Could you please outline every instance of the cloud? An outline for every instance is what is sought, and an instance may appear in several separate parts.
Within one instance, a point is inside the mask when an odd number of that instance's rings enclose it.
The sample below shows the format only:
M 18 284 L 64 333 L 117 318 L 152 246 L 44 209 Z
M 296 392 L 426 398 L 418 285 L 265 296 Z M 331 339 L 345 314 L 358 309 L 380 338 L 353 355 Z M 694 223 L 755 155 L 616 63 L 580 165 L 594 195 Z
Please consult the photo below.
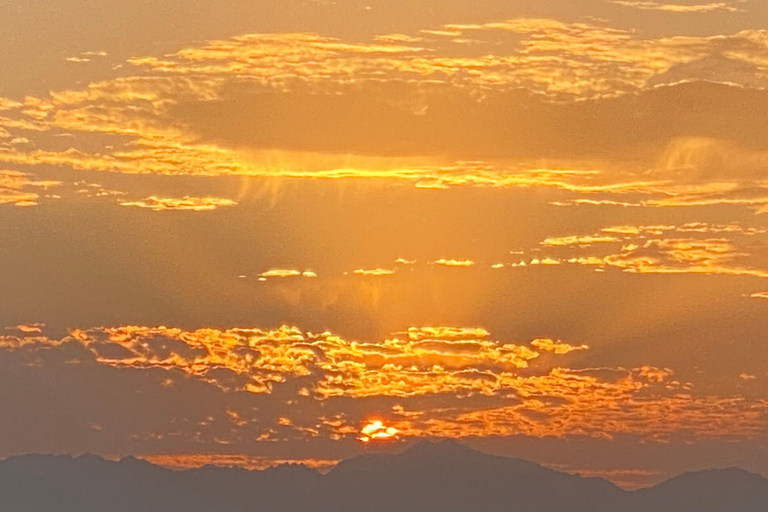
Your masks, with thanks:
M 54 91 L 48 96 L 0 103 L 2 140 L 29 139 L 29 146 L 0 141 L 0 161 L 14 168 L 51 166 L 135 174 L 317 178 L 339 180 L 363 177 L 383 184 L 401 180 L 420 188 L 441 189 L 459 186 L 549 188 L 569 193 L 552 204 L 662 208 L 739 204 L 758 213 L 768 211 L 768 185 L 762 172 L 768 162 L 768 134 L 762 121 L 768 59 L 768 41 L 761 31 L 750 30 L 707 37 L 644 38 L 638 33 L 594 23 L 569 23 L 548 19 L 513 19 L 489 23 L 447 25 L 434 32 L 350 41 L 311 34 L 253 34 L 196 44 L 168 56 L 133 58 L 127 72 L 74 90 Z M 177 209 L 201 210 L 226 206 L 200 198 L 180 199 L 152 197 L 123 204 L 156 210 Z M 1 202 L 28 205 L 35 203 L 32 190 L 6 192 Z M 51 142 L 54 135 L 72 135 L 70 147 Z M 446 41 L 446 35 L 471 41 L 459 44 Z M 492 43 L 492 55 L 477 53 Z
M 450 24 L 436 30 L 421 30 L 421 38 L 406 35 L 374 37 L 374 41 L 349 43 L 313 34 L 249 34 L 226 40 L 209 41 L 198 48 L 186 48 L 171 56 L 133 58 L 129 62 L 157 73 L 217 77 L 235 74 L 261 84 L 284 88 L 320 83 L 348 84 L 351 74 L 358 80 L 374 82 L 421 80 L 474 86 L 497 87 L 522 86 L 548 93 L 596 96 L 630 91 L 643 86 L 650 78 L 679 64 L 706 57 L 723 48 L 744 49 L 746 41 L 760 42 L 759 31 L 745 31 L 734 35 L 711 37 L 677 37 L 641 39 L 636 32 L 587 23 L 567 23 L 556 20 L 520 18 L 482 24 Z M 638 8 L 656 7 L 666 10 L 686 11 L 686 7 L 652 2 L 638 2 L 631 5 Z M 755 45 L 739 55 L 749 61 L 765 54 L 765 46 Z M 715 5 L 724 10 L 728 4 L 688 6 L 688 12 L 712 10 Z M 480 54 L 473 49 L 487 47 L 490 42 L 500 46 L 496 52 Z
M 121 201 L 119 204 L 123 206 L 143 208 L 159 211 L 175 210 L 184 211 L 210 211 L 225 206 L 233 206 L 238 205 L 234 200 L 211 197 L 194 197 L 186 196 L 182 198 L 167 198 L 151 196 L 139 201 Z
M 460 260 L 456 259 L 446 259 L 443 258 L 430 262 L 430 264 L 443 266 L 454 267 L 470 267 L 475 265 L 474 261 L 467 259 Z
M 754 439 L 764 435 L 768 420 L 768 406 L 763 401 L 695 393 L 692 384 L 679 380 L 671 369 L 654 367 L 577 369 L 536 363 L 544 351 L 565 362 L 571 352 L 588 349 L 542 337 L 524 345 L 493 341 L 485 329 L 444 327 L 410 328 L 378 342 L 352 341 L 331 333 L 310 334 L 292 326 L 271 330 L 249 328 L 185 330 L 165 327 L 124 326 L 70 331 L 70 335 L 58 340 L 37 332 L 1 337 L 0 351 L 31 358 L 45 354 L 45 364 L 96 365 L 120 373 L 146 372 L 164 389 L 196 382 L 222 392 L 218 400 L 227 405 L 223 420 L 228 428 L 218 431 L 215 443 L 229 443 L 240 430 L 259 422 L 259 436 L 264 440 L 299 438 L 352 439 L 358 436 L 360 426 L 345 406 L 351 400 L 389 400 L 389 410 L 381 410 L 380 422 L 403 437 L 455 437 L 480 436 L 579 437 L 610 438 L 629 434 L 647 440 L 663 441 L 682 436 L 691 439 Z M 264 408 L 271 400 L 274 417 L 264 425 L 241 395 L 248 395 Z M 164 440 L 169 431 L 134 432 L 135 440 Z M 306 404 L 295 412 L 283 405 L 299 400 Z M 199 426 L 207 428 L 214 420 L 202 418 Z
M 9 170 L 0 170 L 0 206 L 6 204 L 10 204 L 22 207 L 27 206 L 36 206 L 40 197 L 39 190 L 47 190 L 61 185 L 59 181 L 45 180 L 35 180 L 31 175 L 21 172 Z
M 104 51 L 86 51 L 77 56 L 72 56 L 65 58 L 65 61 L 75 63 L 86 63 L 90 62 L 95 58 L 99 58 L 106 57 L 107 53 Z
M 334 467 L 339 461 L 335 459 L 297 458 L 292 459 L 238 454 L 194 453 L 192 454 L 170 454 L 140 455 L 136 457 L 156 465 L 179 470 L 199 468 L 207 466 L 224 467 L 237 467 L 252 471 L 260 471 L 287 464 L 296 464 L 324 472 Z
M 684 4 L 666 3 L 651 1 L 616 0 L 612 3 L 623 6 L 643 10 L 653 10 L 677 13 L 698 13 L 721 12 L 739 12 L 743 10 L 727 2 L 717 2 L 698 4 Z
M 542 351 L 547 351 L 559 355 L 567 354 L 574 351 L 583 350 L 590 348 L 586 345 L 576 346 L 546 338 L 542 338 L 540 339 L 536 339 L 531 342 L 531 345 Z
M 563 262 L 558 259 L 547 257 L 542 258 L 534 258 L 530 260 L 530 265 L 545 265 L 549 266 L 554 265 L 559 265 Z M 525 265 L 520 265 L 523 266 Z
M 317 277 L 316 273 L 310 270 L 300 271 L 293 269 L 271 269 L 260 274 L 260 278 L 275 278 L 296 277 L 300 276 L 307 277 Z
M 377 268 L 375 269 L 360 269 L 354 270 L 354 274 L 358 275 L 367 276 L 382 276 L 393 275 L 397 271 L 388 269 Z
M 629 273 L 644 274 L 673 274 L 684 273 L 768 278 L 768 269 L 750 252 L 755 245 L 750 239 L 767 233 L 768 229 L 760 227 L 745 227 L 738 223 L 724 224 L 715 224 L 703 222 L 691 222 L 678 225 L 621 225 L 602 228 L 599 233 L 612 235 L 608 237 L 599 234 L 550 237 L 539 244 L 549 249 L 553 254 L 531 258 L 527 265 L 550 265 L 573 264 L 597 267 L 601 270 L 613 267 Z M 526 261 L 511 266 L 526 266 Z M 585 250 L 593 254 L 584 255 Z M 595 254 L 597 247 L 601 252 Z M 596 240 L 601 242 L 594 246 Z
M 29 137 L 36 149 L 9 147 L 0 152 L 0 161 L 17 166 L 54 165 L 78 169 L 173 175 L 228 175 L 404 179 L 421 188 L 444 188 L 458 185 L 552 187 L 584 194 L 643 194 L 656 196 L 643 203 L 651 207 L 693 203 L 690 197 L 716 193 L 732 196 L 748 182 L 762 190 L 759 178 L 768 141 L 758 106 L 765 103 L 759 79 L 768 62 L 768 43 L 762 32 L 753 30 L 707 37 L 674 37 L 643 39 L 638 33 L 596 24 L 569 23 L 548 19 L 513 19 L 483 24 L 457 24 L 440 27 L 443 33 L 479 39 L 477 44 L 447 44 L 443 35 L 390 35 L 363 41 L 347 41 L 314 34 L 250 34 L 189 46 L 169 56 L 132 58 L 133 73 L 94 83 L 80 89 L 52 92 L 49 97 L 3 102 L 0 126 L 13 138 L 25 132 L 114 136 L 128 137 L 132 141 L 95 151 L 85 142 L 62 150 L 43 143 L 45 136 Z M 734 78 L 732 62 L 748 66 L 756 82 Z M 613 197 L 592 197 L 593 204 L 638 204 Z M 670 180 L 710 186 L 694 190 L 671 186 Z M 693 78 L 730 84 L 684 83 Z M 676 69 L 678 73 L 659 82 L 657 78 Z M 493 53 L 477 57 L 494 42 Z M 765 202 L 749 203 L 761 209 Z
M 629 236 L 646 235 L 658 236 L 668 232 L 685 233 L 714 234 L 739 234 L 750 236 L 768 233 L 768 229 L 759 227 L 753 227 L 745 228 L 738 224 L 713 224 L 702 222 L 690 222 L 679 226 L 671 225 L 656 225 L 634 226 L 627 225 L 619 226 L 613 226 L 601 229 L 602 232 L 620 234 Z
M 697 396 L 691 393 L 688 385 L 676 381 L 669 371 L 648 367 L 629 370 L 615 370 L 613 378 L 598 378 L 589 371 L 582 372 L 559 368 L 546 375 L 531 377 L 520 382 L 523 399 L 519 404 L 476 410 L 462 410 L 460 406 L 430 412 L 389 423 L 404 436 L 466 437 L 473 436 L 516 436 L 591 437 L 611 439 L 615 436 L 638 435 L 647 440 L 664 442 L 685 432 L 693 440 L 716 438 L 744 439 L 762 436 L 768 416 L 765 404 L 738 397 Z
M 177 370 L 226 390 L 269 394 L 274 387 L 291 379 L 312 378 L 311 393 L 320 398 L 340 397 L 405 396 L 451 393 L 476 393 L 492 395 L 510 383 L 515 370 L 528 367 L 528 362 L 538 357 L 539 353 L 523 345 L 500 343 L 487 339 L 488 333 L 481 329 L 460 329 L 445 327 L 412 329 L 379 343 L 366 343 L 350 341 L 326 332 L 319 334 L 304 333 L 292 326 L 270 331 L 255 329 L 202 329 L 191 331 L 161 327 L 124 326 L 115 328 L 72 330 L 70 339 L 55 342 L 75 341 L 90 351 L 97 362 L 119 368 L 161 368 Z M 25 342 L 10 337 L 7 345 L 15 347 L 36 344 L 37 336 Z M 561 354 L 554 343 L 546 349 Z
M 23 324 L 15 326 L 15 329 L 19 331 L 27 334 L 32 333 L 41 333 L 44 326 L 44 324 L 31 324 L 29 325 Z
M 621 268 L 625 271 L 635 273 L 694 273 L 751 276 L 763 278 L 768 277 L 768 270 L 741 267 L 732 265 L 733 260 L 740 256 L 731 243 L 722 239 L 695 239 L 678 238 L 674 239 L 651 239 L 639 246 L 630 244 L 623 246 L 620 253 L 605 257 L 603 261 L 608 265 Z
M 624 205 L 654 207 L 739 204 L 761 211 L 768 205 L 768 189 L 759 172 L 767 161 L 768 135 L 754 106 L 763 104 L 765 92 L 718 84 L 682 83 L 621 96 L 577 102 L 555 102 L 526 90 L 488 90 L 479 95 L 465 89 L 434 84 L 367 84 L 356 88 L 325 91 L 255 89 L 249 84 L 226 85 L 226 81 L 199 82 L 176 77 L 128 77 L 91 84 L 86 90 L 54 92 L 49 100 L 27 98 L 26 104 L 12 105 L 1 123 L 9 133 L 22 130 L 130 137 L 132 144 L 95 152 L 85 146 L 56 151 L 33 138 L 36 149 L 12 146 L 0 151 L 0 161 L 15 166 L 48 165 L 136 174 L 290 177 L 335 179 L 358 178 L 407 181 L 419 187 L 444 188 L 456 186 L 547 187 L 592 197 L 557 201 L 557 205 Z
M 595 243 L 605 243 L 618 241 L 617 238 L 606 236 L 568 236 L 564 237 L 554 237 L 548 238 L 541 243 L 541 245 L 548 246 L 566 246 L 570 245 L 589 246 Z

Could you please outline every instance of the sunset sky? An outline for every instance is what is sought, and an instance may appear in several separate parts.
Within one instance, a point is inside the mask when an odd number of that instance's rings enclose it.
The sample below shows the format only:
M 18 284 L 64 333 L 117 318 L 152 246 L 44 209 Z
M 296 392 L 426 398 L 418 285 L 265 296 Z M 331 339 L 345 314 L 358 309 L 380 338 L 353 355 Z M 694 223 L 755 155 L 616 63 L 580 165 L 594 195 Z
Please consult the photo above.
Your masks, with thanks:
M 260 467 L 288 460 L 323 467 L 365 451 L 398 451 L 418 438 L 456 438 L 486 452 L 527 458 L 556 469 L 609 478 L 626 488 L 647 485 L 685 470 L 737 466 L 768 476 L 768 2 L 761 0 L 577 0 L 113 0 L 8 1 L 0 20 L 0 440 L 0 458 L 27 453 L 93 453 L 111 458 L 134 455 L 177 468 L 213 463 Z

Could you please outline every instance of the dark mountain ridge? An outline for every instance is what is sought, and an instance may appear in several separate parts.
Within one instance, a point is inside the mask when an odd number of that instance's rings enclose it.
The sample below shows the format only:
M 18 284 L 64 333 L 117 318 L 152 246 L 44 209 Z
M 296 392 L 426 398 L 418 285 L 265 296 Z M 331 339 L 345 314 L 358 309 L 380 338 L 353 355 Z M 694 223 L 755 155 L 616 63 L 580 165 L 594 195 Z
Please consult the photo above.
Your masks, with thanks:
M 424 441 L 399 454 L 368 454 L 345 460 L 325 475 L 298 465 L 285 465 L 263 471 L 250 471 L 239 468 L 206 467 L 183 471 L 172 471 L 132 457 L 113 462 L 91 455 L 77 457 L 34 455 L 12 457 L 0 463 L 0 510 L 10 512 L 304 512 L 432 512 L 476 511 L 553 512 L 765 512 L 768 508 L 768 479 L 739 469 L 711 470 L 684 474 L 650 488 L 629 493 L 601 478 L 585 478 L 548 469 L 529 461 L 480 453 L 458 443 L 448 441 L 435 443 Z

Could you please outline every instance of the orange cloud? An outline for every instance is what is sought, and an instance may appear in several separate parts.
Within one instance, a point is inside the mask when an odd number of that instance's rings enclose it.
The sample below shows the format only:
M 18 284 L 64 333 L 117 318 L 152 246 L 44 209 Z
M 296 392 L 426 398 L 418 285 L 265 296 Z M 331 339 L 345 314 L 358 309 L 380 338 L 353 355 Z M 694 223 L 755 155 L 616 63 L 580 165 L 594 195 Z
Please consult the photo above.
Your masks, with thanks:
M 174 469 L 194 469 L 206 466 L 227 467 L 238 467 L 250 470 L 263 470 L 282 465 L 301 465 L 324 472 L 334 467 L 339 461 L 335 459 L 317 459 L 313 458 L 293 459 L 254 456 L 241 454 L 230 454 L 201 453 L 197 454 L 170 454 L 140 455 L 136 457 L 156 465 Z
M 548 246 L 566 246 L 570 245 L 589 246 L 595 243 L 605 243 L 618 241 L 619 239 L 607 236 L 568 236 L 564 237 L 554 237 L 548 238 L 541 243 L 541 245 Z
M 205 329 L 189 332 L 176 329 L 126 326 L 115 328 L 71 331 L 72 338 L 92 352 L 98 362 L 114 366 L 141 368 L 154 367 L 180 370 L 224 389 L 237 389 L 258 393 L 268 393 L 273 385 L 292 378 L 312 376 L 315 383 L 311 390 L 319 399 L 340 396 L 415 396 L 436 393 L 466 392 L 492 395 L 506 387 L 517 369 L 528 367 L 528 362 L 538 357 L 539 353 L 523 345 L 500 343 L 487 339 L 488 333 L 481 329 L 431 328 L 414 328 L 378 343 L 364 343 L 345 340 L 329 333 L 315 334 L 304 333 L 293 327 L 283 327 L 279 330 L 235 329 L 224 331 Z M 215 377 L 223 369 L 228 369 L 230 378 L 222 380 Z M 116 358 L 113 345 L 123 349 Z
M 300 276 L 307 277 L 317 277 L 316 273 L 310 270 L 300 271 L 293 269 L 271 269 L 273 270 L 266 271 L 260 274 L 260 277 L 265 279 L 270 278 L 296 277 Z
M 375 269 L 356 269 L 353 273 L 357 275 L 368 276 L 382 276 L 393 275 L 397 271 L 388 269 L 377 268 Z
M 564 343 L 558 340 L 557 341 L 545 338 L 540 339 L 536 339 L 531 342 L 531 345 L 542 351 L 547 351 L 559 355 L 567 354 L 574 351 L 581 350 L 586 350 L 590 347 L 586 345 L 575 346 Z
M 301 381 L 293 396 L 323 402 L 325 411 L 334 411 L 336 396 L 348 399 L 397 397 L 399 402 L 381 417 L 365 422 L 362 433 L 356 421 L 343 413 L 293 417 L 290 412 L 277 416 L 273 427 L 260 429 L 261 440 L 276 440 L 290 431 L 301 437 L 356 438 L 376 439 L 394 435 L 405 437 L 530 436 L 582 436 L 608 438 L 624 434 L 662 442 L 682 433 L 694 440 L 710 438 L 741 439 L 762 436 L 768 426 L 768 403 L 740 396 L 715 396 L 696 393 L 692 384 L 678 380 L 671 369 L 654 367 L 578 369 L 556 367 L 549 369 L 536 367 L 535 361 L 544 350 L 561 359 L 571 352 L 588 348 L 542 338 L 533 341 L 527 346 L 491 341 L 484 329 L 443 327 L 411 328 L 378 343 L 351 341 L 329 333 L 311 334 L 290 326 L 274 330 L 246 329 L 200 329 L 192 331 L 163 327 L 124 326 L 73 331 L 61 340 L 49 339 L 37 332 L 0 338 L 0 349 L 14 351 L 54 350 L 74 343 L 87 350 L 97 363 L 125 371 L 154 368 L 182 373 L 229 393 L 248 392 L 267 396 L 285 383 Z M 235 430 L 251 424 L 245 410 L 235 410 L 228 406 L 225 421 Z M 426 396 L 454 396 L 453 405 L 429 406 Z M 163 433 L 136 434 L 153 438 Z
M 664 3 L 652 1 L 616 0 L 613 3 L 621 6 L 630 7 L 642 10 L 653 10 L 677 13 L 698 13 L 721 12 L 740 12 L 740 9 L 726 2 L 716 2 L 700 4 L 682 4 Z
M 151 196 L 147 198 L 139 201 L 120 201 L 120 206 L 136 207 L 160 211 L 176 210 L 183 211 L 210 211 L 225 206 L 233 206 L 238 204 L 233 200 L 211 197 L 194 197 L 186 196 L 182 198 L 164 198 L 155 196 Z
M 608 438 L 623 434 L 638 435 L 646 439 L 663 442 L 684 431 L 694 439 L 718 438 L 735 439 L 760 437 L 768 423 L 768 404 L 739 397 L 694 396 L 690 391 L 690 386 L 676 381 L 665 371 L 647 368 L 623 372 L 615 369 L 616 379 L 602 379 L 590 374 L 566 369 L 555 369 L 548 375 L 532 377 L 521 382 L 519 392 L 524 398 L 520 404 L 488 409 L 463 411 L 459 408 L 432 411 L 422 416 L 394 423 L 403 436 L 467 437 L 472 436 L 582 436 Z M 660 382 L 657 375 L 665 375 Z
M 768 279 L 768 269 L 745 264 L 751 256 L 747 249 L 751 246 L 738 237 L 752 237 L 765 234 L 767 229 L 759 227 L 744 227 L 739 224 L 713 224 L 701 222 L 691 222 L 680 225 L 622 225 L 603 228 L 601 232 L 612 236 L 597 235 L 548 238 L 539 244 L 554 250 L 568 251 L 568 256 L 559 258 L 551 256 L 530 259 L 530 265 L 559 264 L 565 263 L 601 267 L 614 267 L 630 273 L 646 274 L 657 273 L 685 273 L 759 277 Z M 574 250 L 590 249 L 596 239 L 609 248 L 603 248 L 603 255 L 574 256 Z M 725 236 L 729 238 L 713 238 L 712 235 Z M 684 235 L 684 237 L 675 237 L 671 235 Z
M 50 188 L 61 186 L 61 182 L 48 180 L 36 180 L 29 175 L 21 172 L 8 170 L 0 170 L 0 205 L 6 204 L 10 204 L 21 207 L 28 206 L 35 206 L 40 198 L 39 189 L 46 190 Z
M 64 165 L 75 169 L 143 173 L 205 175 L 291 176 L 335 179 L 353 177 L 408 180 L 418 187 L 443 188 L 462 185 L 485 186 L 547 186 L 582 194 L 653 194 L 657 196 L 639 203 L 602 198 L 559 202 L 563 204 L 611 204 L 663 206 L 728 203 L 745 204 L 761 212 L 768 203 L 765 191 L 758 197 L 744 198 L 740 181 L 725 191 L 708 182 L 705 189 L 680 188 L 669 182 L 673 174 L 707 164 L 701 158 L 724 162 L 736 161 L 758 173 L 765 158 L 713 137 L 692 137 L 686 131 L 669 133 L 670 145 L 657 173 L 633 175 L 606 161 L 568 158 L 549 169 L 536 168 L 542 154 L 525 161 L 478 161 L 475 155 L 455 162 L 439 158 L 379 159 L 348 155 L 368 152 L 297 145 L 288 150 L 227 148 L 223 142 L 203 142 L 188 119 L 180 120 L 181 105 L 223 108 L 229 105 L 226 91 L 233 81 L 246 81 L 250 98 L 271 94 L 301 111 L 300 95 L 307 91 L 315 103 L 346 93 L 356 101 L 373 101 L 373 106 L 420 127 L 434 109 L 450 110 L 452 94 L 462 98 L 468 108 L 498 110 L 494 94 L 521 87 L 560 98 L 612 97 L 664 82 L 666 72 L 717 54 L 760 70 L 768 63 L 768 44 L 759 31 L 749 30 L 727 35 L 643 39 L 637 32 L 586 23 L 569 23 L 548 19 L 514 19 L 483 24 L 453 24 L 413 35 L 388 33 L 367 41 L 346 41 L 314 34 L 250 34 L 193 45 L 163 57 L 137 57 L 128 61 L 142 72 L 89 84 L 78 90 L 54 91 L 46 98 L 26 97 L 23 102 L 0 99 L 0 127 L 10 140 L 28 137 L 36 145 L 39 141 L 27 132 L 79 135 L 100 134 L 128 136 L 132 142 L 95 151 L 75 146 L 67 149 L 2 147 L 0 161 L 16 165 Z M 605 108 L 608 117 L 637 108 L 663 111 L 664 90 L 653 90 L 639 107 L 632 102 L 596 104 L 576 102 L 552 104 L 536 94 L 499 103 L 514 110 L 536 105 L 534 119 L 547 118 L 548 107 L 564 113 L 568 132 L 597 110 Z M 386 96 L 384 84 L 419 83 L 412 93 Z M 489 42 L 503 44 L 494 54 L 476 56 Z M 425 100 L 423 88 L 435 88 L 435 103 Z M 475 146 L 498 154 L 499 149 L 477 140 Z M 445 37 L 465 39 L 461 45 L 447 44 Z M 646 6 L 667 5 L 654 2 L 624 2 Z M 689 91 L 692 97 L 720 92 Z M 719 81 L 736 84 L 734 77 L 724 76 Z M 91 52 L 77 58 L 92 58 L 102 53 Z M 453 146 L 449 139 L 441 149 L 445 152 Z M 148 208 L 165 208 L 150 200 Z M 513 128 L 496 119 L 504 131 Z M 291 130 L 292 145 L 300 138 Z M 428 125 L 429 140 L 436 138 Z M 474 99 L 482 91 L 483 101 Z

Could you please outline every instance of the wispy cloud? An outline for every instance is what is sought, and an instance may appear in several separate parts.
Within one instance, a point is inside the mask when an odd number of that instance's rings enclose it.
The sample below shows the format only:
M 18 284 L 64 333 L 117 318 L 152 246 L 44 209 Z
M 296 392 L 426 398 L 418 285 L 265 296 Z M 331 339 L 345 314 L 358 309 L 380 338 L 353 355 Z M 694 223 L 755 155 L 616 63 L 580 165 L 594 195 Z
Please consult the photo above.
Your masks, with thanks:
M 652 10 L 679 13 L 699 13 L 722 12 L 739 12 L 743 10 L 730 3 L 724 2 L 698 3 L 690 4 L 668 3 L 651 1 L 617 0 L 612 3 L 619 5 L 644 10 Z
M 149 209 L 155 211 L 166 211 L 170 210 L 189 211 L 210 211 L 221 207 L 238 205 L 235 201 L 228 199 L 209 197 L 194 197 L 186 196 L 182 198 L 166 198 L 155 196 L 150 197 L 137 201 L 120 201 L 120 206 L 135 207 Z
M 397 271 L 389 269 L 377 268 L 375 269 L 357 269 L 352 272 L 357 275 L 368 276 L 382 276 L 393 275 Z
M 297 277 L 317 277 L 317 275 L 314 271 L 308 270 L 301 271 L 293 269 L 271 269 L 260 274 L 261 279 L 274 278 Z
M 40 190 L 44 191 L 53 188 L 61 186 L 61 182 L 50 180 L 37 180 L 30 175 L 22 172 L 9 170 L 0 170 L 0 205 L 9 204 L 21 207 L 37 205 L 40 198 Z
M 430 262 L 430 264 L 451 267 L 470 267 L 475 265 L 474 261 L 467 259 L 447 259 L 443 258 Z

